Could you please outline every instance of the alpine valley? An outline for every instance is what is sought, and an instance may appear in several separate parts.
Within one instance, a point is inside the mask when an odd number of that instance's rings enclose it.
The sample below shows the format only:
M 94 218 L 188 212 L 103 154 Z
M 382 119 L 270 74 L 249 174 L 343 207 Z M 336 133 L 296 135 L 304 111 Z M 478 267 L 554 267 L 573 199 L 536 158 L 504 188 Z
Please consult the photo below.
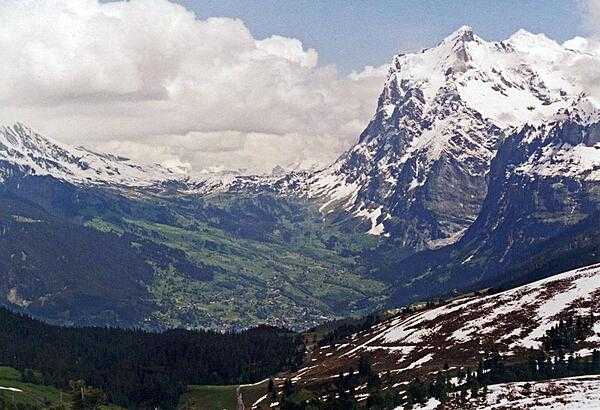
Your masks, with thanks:
M 39 378 L 84 396 L 86 382 L 105 391 L 110 402 L 133 408 L 213 408 L 194 404 L 205 391 L 192 386 L 221 383 L 239 386 L 228 394 L 240 408 L 324 409 L 391 408 L 402 405 L 453 408 L 542 408 L 556 404 L 600 406 L 599 300 L 600 292 L 600 105 L 574 73 L 578 66 L 600 66 L 600 56 L 584 50 L 579 38 L 562 44 L 522 30 L 501 42 L 484 41 L 465 25 L 431 49 L 394 56 L 373 117 L 352 148 L 322 170 L 275 172 L 271 176 L 226 174 L 197 175 L 155 164 L 141 164 L 120 156 L 64 145 L 18 122 L 0 127 L 0 307 L 0 365 L 0 382 L 22 390 Z M 98 358 L 112 346 L 110 366 Z M 55 405 L 59 392 L 53 392 L 46 405 Z M 202 365 L 181 358 L 181 350 Z M 31 338 L 45 347 L 36 350 Z

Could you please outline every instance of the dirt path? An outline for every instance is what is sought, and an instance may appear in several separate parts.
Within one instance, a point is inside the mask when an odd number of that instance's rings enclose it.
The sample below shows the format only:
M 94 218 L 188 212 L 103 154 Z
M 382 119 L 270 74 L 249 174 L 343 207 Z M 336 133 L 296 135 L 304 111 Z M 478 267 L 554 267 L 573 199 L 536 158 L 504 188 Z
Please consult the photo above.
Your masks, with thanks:
M 245 404 L 244 406 L 243 396 L 241 392 L 241 388 L 242 386 L 241 385 L 236 388 L 237 402 L 238 403 L 237 410 L 245 410 Z

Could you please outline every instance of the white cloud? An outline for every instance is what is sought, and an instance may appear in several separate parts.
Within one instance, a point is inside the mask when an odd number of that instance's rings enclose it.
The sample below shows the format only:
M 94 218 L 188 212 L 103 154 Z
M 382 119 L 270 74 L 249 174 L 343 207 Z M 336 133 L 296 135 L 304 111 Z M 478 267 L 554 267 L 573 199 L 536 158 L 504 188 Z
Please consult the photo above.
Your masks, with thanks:
M 600 33 L 600 0 L 580 0 L 581 12 L 582 19 L 584 27 L 594 36 L 597 37 Z
M 317 65 L 318 55 L 314 48 L 304 52 L 302 43 L 296 39 L 292 39 L 276 35 L 274 35 L 269 38 L 255 42 L 259 50 L 271 55 L 283 58 L 292 62 L 297 63 L 304 67 L 313 68 Z
M 241 20 L 226 18 L 199 19 L 190 11 L 166 0 L 137 0 L 101 3 L 96 0 L 1 0 L 0 7 L 0 120 L 4 122 L 23 121 L 63 141 L 114 150 L 144 160 L 188 164 L 196 171 L 214 166 L 267 171 L 276 165 L 310 160 L 323 163 L 332 159 L 353 142 L 372 114 L 388 68 L 367 67 L 363 72 L 342 77 L 333 66 L 318 66 L 318 51 L 305 48 L 299 40 L 274 35 L 266 39 L 255 39 Z
M 600 68 L 596 63 L 600 55 L 600 0 L 580 0 L 580 12 L 582 21 L 582 25 L 589 35 L 586 37 L 578 36 L 564 42 L 563 45 L 569 49 L 576 50 L 582 53 L 580 57 L 564 67 L 569 74 L 575 77 L 582 87 L 586 94 L 600 99 Z

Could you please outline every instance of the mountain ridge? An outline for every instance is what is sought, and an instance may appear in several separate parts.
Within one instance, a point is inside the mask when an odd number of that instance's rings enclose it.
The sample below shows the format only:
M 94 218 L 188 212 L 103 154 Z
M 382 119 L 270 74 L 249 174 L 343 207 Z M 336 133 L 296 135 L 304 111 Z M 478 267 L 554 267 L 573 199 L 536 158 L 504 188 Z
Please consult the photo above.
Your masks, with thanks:
M 600 261 L 600 254 L 597 248 L 598 224 L 600 213 L 600 145 L 598 141 L 598 104 L 588 97 L 581 97 L 572 106 L 559 112 L 551 121 L 535 126 L 526 126 L 506 139 L 491 164 L 488 193 L 477 218 L 457 243 L 441 249 L 414 255 L 404 261 L 398 271 L 397 302 L 404 301 L 414 291 L 413 297 L 435 287 L 438 292 L 448 284 L 453 283 L 455 288 L 476 287 L 478 283 L 502 282 L 515 280 L 514 274 L 538 271 L 541 264 L 550 274 L 553 268 L 544 264 L 543 259 L 571 263 L 564 268 L 577 267 L 578 260 Z M 409 282 L 400 284 L 403 279 Z

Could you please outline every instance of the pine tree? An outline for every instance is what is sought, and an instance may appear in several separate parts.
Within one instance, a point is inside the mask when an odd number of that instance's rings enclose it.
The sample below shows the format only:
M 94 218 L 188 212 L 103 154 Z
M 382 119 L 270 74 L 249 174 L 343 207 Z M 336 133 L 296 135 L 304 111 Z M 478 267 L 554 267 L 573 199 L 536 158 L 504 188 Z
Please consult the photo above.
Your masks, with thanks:
M 438 400 L 443 403 L 447 401 L 448 397 L 448 392 L 449 388 L 447 384 L 447 380 L 442 373 L 438 373 L 435 380 L 432 384 L 430 391 L 430 395 Z
M 422 382 L 418 376 L 410 382 L 407 388 L 407 399 L 408 403 L 413 404 L 419 403 L 420 404 L 424 404 L 427 399 L 427 389 L 426 385 Z
M 527 367 L 526 371 L 525 378 L 529 380 L 536 380 L 538 376 L 538 370 L 537 363 L 533 349 L 530 349 L 527 356 L 528 358 Z
M 358 371 L 360 376 L 365 378 L 371 375 L 372 371 L 370 359 L 369 357 L 365 355 L 361 355 L 359 361 Z
M 459 384 L 462 383 L 466 376 L 466 374 L 464 368 L 460 367 L 457 373 L 457 376 Z
M 286 398 L 294 393 L 294 388 L 292 383 L 290 379 L 286 379 L 284 382 L 283 390 L 283 394 Z

